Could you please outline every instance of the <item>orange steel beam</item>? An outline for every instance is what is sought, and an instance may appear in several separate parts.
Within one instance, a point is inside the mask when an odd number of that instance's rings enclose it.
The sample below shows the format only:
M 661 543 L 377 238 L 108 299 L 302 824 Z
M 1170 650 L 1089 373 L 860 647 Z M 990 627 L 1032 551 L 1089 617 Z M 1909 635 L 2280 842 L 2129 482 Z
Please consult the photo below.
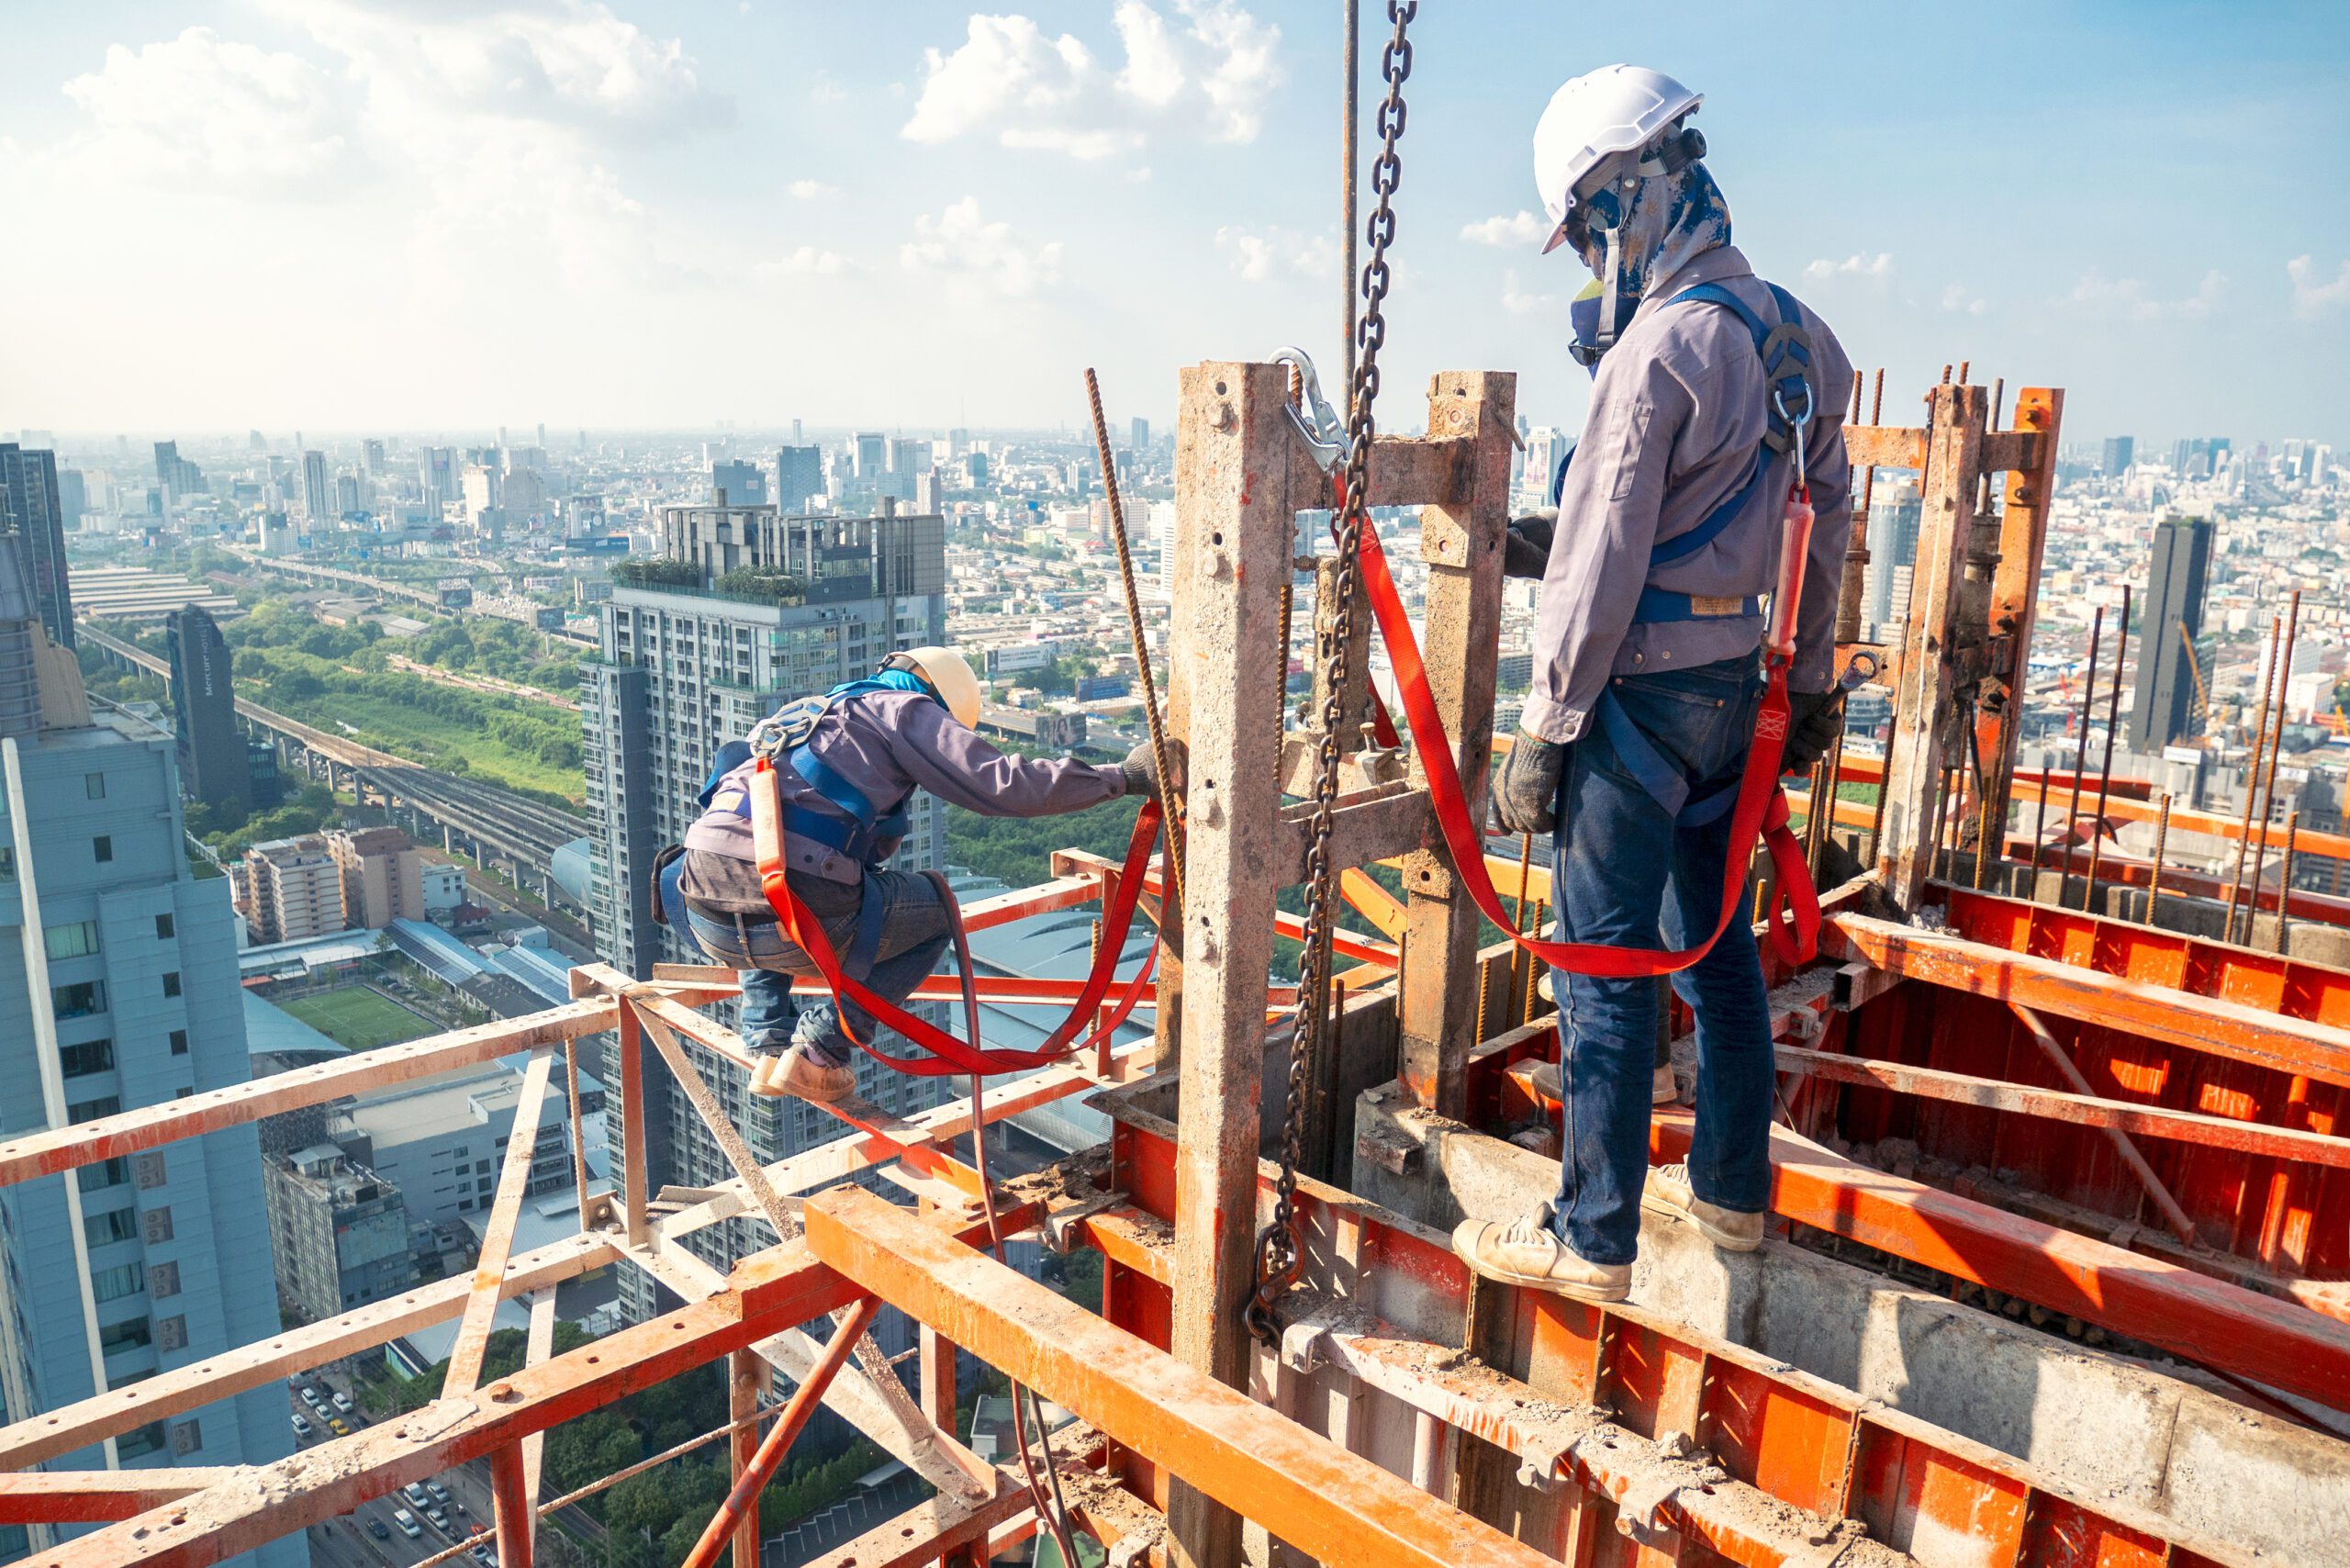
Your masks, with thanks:
M 612 1027 L 615 1004 L 599 999 L 357 1054 L 332 1063 L 299 1069 L 218 1090 L 0 1142 L 0 1187 L 105 1160 L 361 1092 L 431 1077 Z
M 532 1056 L 523 1074 L 493 1207 L 477 1257 L 472 1293 L 451 1353 L 442 1391 L 444 1395 L 468 1394 L 478 1382 L 495 1315 L 501 1299 L 501 1288 L 521 1203 L 529 1185 L 542 1114 L 553 1062 L 552 1051 L 542 1049 Z
M 2316 1133 L 1982 1078 L 1971 1075 L 1781 1045 L 1775 1048 L 1780 1070 L 1825 1081 L 1878 1088 L 1919 1097 L 2122 1132 L 2333 1167 L 2350 1167 L 2350 1139 Z
M 486 1385 L 461 1398 L 444 1399 L 270 1464 L 237 1469 L 218 1485 L 24 1560 L 36 1568 L 197 1568 L 352 1509 L 360 1504 L 545 1430 L 855 1302 L 863 1293 L 795 1241 L 747 1257 L 734 1265 L 725 1290 Z M 1037 1222 L 1033 1205 L 1016 1204 L 1001 1209 L 1002 1235 L 1015 1235 Z M 944 1235 L 985 1245 L 990 1233 L 976 1221 Z
M 2086 875 L 2091 859 L 2089 853 L 2070 843 L 2033 846 L 2026 835 L 2010 835 L 2008 846 L 2008 859 Z M 2350 899 L 2295 888 L 2287 894 L 2286 913 L 2289 919 L 2337 926 L 2350 926 Z M 2159 896 L 2172 902 L 2187 896 L 2218 902 L 2225 898 L 2226 883 L 2219 877 L 2165 863 L 2162 868 Z M 2151 861 L 2121 854 L 2109 845 L 2098 854 L 2098 881 L 2144 889 L 2153 883 Z M 2256 909 L 2273 913 L 2277 905 L 2277 889 L 2266 885 L 2257 890 Z M 2300 857 L 2296 839 L 2296 861 Z
M 1855 914 L 1839 913 L 1823 925 L 1823 950 L 1912 980 L 2011 1002 L 2282 1071 L 2350 1086 L 2350 1031 L 2334 1025 L 2276 1014 L 2253 1004 L 2192 991 Z
M 821 1194 L 807 1205 L 808 1242 L 814 1254 L 867 1290 L 941 1331 L 1019 1383 L 1024 1383 L 1235 1512 L 1265 1523 L 1284 1541 L 1333 1568 L 1457 1567 L 1465 1563 L 1545 1568 L 1554 1561 L 1217 1382 L 867 1192 L 846 1187 Z
M 114 1521 L 130 1518 L 229 1480 L 239 1473 L 229 1467 L 164 1467 L 122 1471 L 72 1471 L 0 1474 L 0 1526 Z
M 2338 1408 L 2350 1408 L 2350 1325 L 2177 1266 L 1837 1157 L 1776 1126 L 1773 1128 L 1773 1213 L 1953 1276 L 1985 1285 L 2178 1354 L 2187 1359 Z M 1686 1158 L 1695 1117 L 1684 1109 L 1659 1106 L 1651 1124 L 1651 1159 L 1660 1164 Z

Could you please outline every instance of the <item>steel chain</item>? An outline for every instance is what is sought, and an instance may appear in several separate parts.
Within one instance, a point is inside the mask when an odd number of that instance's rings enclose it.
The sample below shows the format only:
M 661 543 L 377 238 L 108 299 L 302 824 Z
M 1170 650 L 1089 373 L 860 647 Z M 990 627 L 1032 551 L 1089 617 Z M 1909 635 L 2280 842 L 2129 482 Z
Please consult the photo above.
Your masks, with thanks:
M 1365 226 L 1371 252 L 1360 276 L 1364 308 L 1357 327 L 1359 354 L 1350 393 L 1348 444 L 1336 547 L 1338 566 L 1326 656 L 1326 679 L 1313 782 L 1313 814 L 1307 858 L 1299 985 L 1288 1070 L 1273 1216 L 1256 1244 L 1254 1292 L 1246 1314 L 1249 1328 L 1263 1344 L 1277 1349 L 1281 1333 L 1274 1308 L 1303 1273 L 1303 1237 L 1294 1202 L 1313 1071 L 1327 1023 L 1336 875 L 1329 850 L 1337 787 L 1361 529 L 1368 525 L 1368 469 L 1375 437 L 1374 404 L 1380 384 L 1378 355 L 1387 334 L 1382 308 L 1393 280 L 1386 253 L 1396 231 L 1392 199 L 1400 185 L 1402 164 L 1396 150 L 1407 118 L 1403 91 L 1413 61 L 1407 28 L 1416 12 L 1417 0 L 1388 0 L 1393 36 L 1382 50 L 1382 71 L 1387 89 L 1374 122 L 1382 142 L 1370 182 L 1378 200 Z

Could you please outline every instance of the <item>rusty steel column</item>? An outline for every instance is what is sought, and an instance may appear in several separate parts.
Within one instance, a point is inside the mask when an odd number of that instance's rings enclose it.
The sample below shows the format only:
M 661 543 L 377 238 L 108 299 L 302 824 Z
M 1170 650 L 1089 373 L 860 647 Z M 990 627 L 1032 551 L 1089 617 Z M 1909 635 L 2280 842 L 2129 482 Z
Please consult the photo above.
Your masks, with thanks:
M 1922 487 L 1920 531 L 1895 689 L 1894 725 L 1885 766 L 1885 842 L 1874 851 L 1882 893 L 1902 917 L 1915 913 L 1936 869 L 1935 824 L 1942 769 L 1942 731 L 1952 711 L 1960 672 L 1956 657 L 1965 558 L 1985 431 L 1986 393 L 1981 387 L 1946 384 L 1932 390 Z
M 750 1419 L 757 1410 L 759 1398 L 768 1386 L 768 1367 L 754 1350 L 733 1350 L 729 1357 L 729 1417 L 735 1425 L 728 1439 L 731 1454 L 731 1484 L 739 1484 L 755 1460 L 760 1439 L 756 1424 Z M 733 1544 L 734 1568 L 760 1568 L 760 1529 L 756 1509 L 747 1512 L 736 1528 Z
M 1514 374 L 1446 372 L 1430 383 L 1428 432 L 1433 439 L 1467 437 L 1476 442 L 1464 497 L 1422 509 L 1421 547 L 1427 572 L 1423 652 L 1432 695 L 1452 745 L 1472 818 L 1482 824 L 1486 807 L 1502 590 L 1503 542 L 1507 529 L 1516 381 Z M 1468 1116 L 1465 1066 L 1473 1040 L 1480 971 L 1476 953 L 1481 918 L 1430 828 L 1430 841 L 1404 863 L 1407 909 L 1399 1001 L 1401 1081 L 1416 1103 L 1455 1119 Z M 1416 754 L 1413 782 L 1425 785 L 1425 767 Z
M 1260 1103 L 1276 888 L 1268 869 L 1275 857 L 1281 792 L 1278 745 L 1283 671 L 1268 655 L 1280 631 L 1281 594 L 1293 553 L 1292 432 L 1286 411 L 1287 370 L 1280 364 L 1210 362 L 1183 371 L 1178 431 L 1177 510 L 1191 548 L 1191 588 L 1172 626 L 1173 687 L 1184 696 L 1180 727 L 1188 734 L 1190 829 L 1183 938 L 1187 966 L 1181 1032 L 1172 1353 L 1190 1367 L 1227 1386 L 1245 1387 L 1250 1340 L 1241 1314 L 1252 1290 Z M 1178 1565 L 1220 1568 L 1238 1559 L 1239 1518 L 1195 1488 L 1178 1483 L 1169 1494 L 1169 1522 Z

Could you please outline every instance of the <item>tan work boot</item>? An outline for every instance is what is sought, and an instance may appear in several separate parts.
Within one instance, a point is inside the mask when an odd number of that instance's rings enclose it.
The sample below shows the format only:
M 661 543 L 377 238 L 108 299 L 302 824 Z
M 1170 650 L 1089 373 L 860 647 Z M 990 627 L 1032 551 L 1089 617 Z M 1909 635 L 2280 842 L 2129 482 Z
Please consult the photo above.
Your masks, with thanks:
M 1651 1083 L 1651 1103 L 1659 1105 L 1677 1103 L 1680 1093 L 1678 1081 L 1670 1063 L 1653 1069 Z M 1538 1093 L 1551 1102 L 1563 1102 L 1561 1067 L 1553 1062 L 1536 1065 L 1532 1076 L 1534 1087 Z
M 1690 1221 L 1709 1242 L 1729 1251 L 1751 1252 L 1759 1249 L 1763 1235 L 1764 1214 L 1735 1211 L 1717 1206 L 1695 1197 L 1685 1163 L 1676 1162 L 1650 1170 L 1642 1193 L 1642 1206 L 1656 1213 Z
M 1596 1303 L 1621 1302 L 1629 1294 L 1630 1265 L 1601 1265 L 1585 1260 L 1560 1240 L 1550 1226 L 1554 1205 L 1547 1203 L 1510 1222 L 1464 1220 L 1452 1234 L 1452 1249 L 1482 1277 Z
M 780 1056 L 761 1057 L 752 1074 L 749 1086 L 754 1093 L 767 1097 L 795 1096 L 817 1103 L 834 1103 L 854 1094 L 857 1083 L 853 1067 L 833 1065 L 817 1057 L 805 1044 L 795 1044 Z

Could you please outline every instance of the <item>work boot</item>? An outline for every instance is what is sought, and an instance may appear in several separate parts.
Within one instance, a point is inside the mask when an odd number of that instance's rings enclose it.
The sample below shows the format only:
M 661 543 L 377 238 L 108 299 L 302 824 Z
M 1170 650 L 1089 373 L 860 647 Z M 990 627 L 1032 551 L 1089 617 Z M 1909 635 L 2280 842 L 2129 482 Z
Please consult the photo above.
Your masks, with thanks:
M 1540 1063 L 1533 1070 L 1533 1085 L 1538 1094 L 1550 1102 L 1563 1103 L 1561 1067 L 1554 1063 Z M 1675 1103 L 1679 1098 L 1679 1084 L 1673 1067 L 1670 1063 L 1653 1069 L 1651 1083 L 1651 1103 L 1658 1105 Z
M 1482 1277 L 1596 1303 L 1621 1302 L 1628 1296 L 1631 1265 L 1602 1265 L 1583 1260 L 1558 1238 L 1550 1225 L 1554 1205 L 1547 1203 L 1508 1223 L 1466 1219 L 1452 1233 L 1452 1249 Z
M 850 1066 L 833 1062 L 806 1043 L 798 1043 L 780 1056 L 762 1056 L 753 1072 L 749 1085 L 754 1093 L 768 1097 L 793 1096 L 822 1104 L 834 1103 L 854 1094 L 856 1084 L 855 1070 Z
M 1650 1170 L 1642 1195 L 1642 1205 L 1658 1214 L 1689 1220 L 1710 1243 L 1728 1250 L 1751 1253 L 1760 1247 L 1763 1232 L 1765 1215 L 1725 1209 L 1695 1197 L 1685 1163 L 1676 1162 Z

